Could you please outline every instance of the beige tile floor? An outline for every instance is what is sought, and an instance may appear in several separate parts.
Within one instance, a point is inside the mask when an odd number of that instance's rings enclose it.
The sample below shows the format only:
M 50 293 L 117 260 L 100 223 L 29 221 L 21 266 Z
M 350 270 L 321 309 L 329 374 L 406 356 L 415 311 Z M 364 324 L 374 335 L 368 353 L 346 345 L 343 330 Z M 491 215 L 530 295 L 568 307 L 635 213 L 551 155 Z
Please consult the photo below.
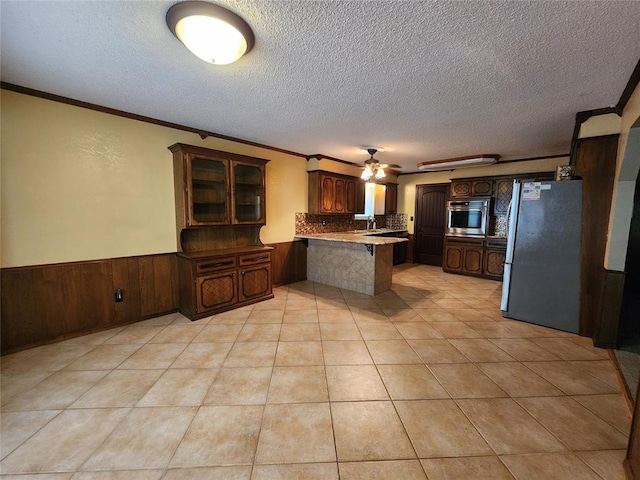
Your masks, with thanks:
M 275 299 L 194 322 L 175 314 L 2 357 L 1 472 L 5 478 L 54 480 L 225 479 L 624 479 L 622 465 L 631 419 L 622 397 L 615 372 L 606 351 L 593 348 L 589 339 L 500 317 L 500 282 L 446 274 L 438 268 L 407 264 L 394 269 L 393 290 L 373 297 L 305 281 L 275 289 Z

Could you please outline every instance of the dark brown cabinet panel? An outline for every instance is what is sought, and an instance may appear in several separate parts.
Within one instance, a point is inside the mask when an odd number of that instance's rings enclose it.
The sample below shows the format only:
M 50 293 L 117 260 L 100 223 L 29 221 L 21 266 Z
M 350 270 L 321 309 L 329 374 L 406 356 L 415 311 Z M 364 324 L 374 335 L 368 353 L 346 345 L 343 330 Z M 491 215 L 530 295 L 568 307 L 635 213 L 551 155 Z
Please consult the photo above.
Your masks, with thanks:
M 334 209 L 336 213 L 345 213 L 346 183 L 344 179 L 340 178 L 336 178 L 334 181 L 334 196 L 335 194 L 334 203 Z
M 180 297 L 177 307 L 184 315 L 193 320 L 270 298 L 273 298 L 271 271 L 271 247 L 255 246 L 216 251 L 178 254 L 178 273 L 180 284 Z
M 491 196 L 493 191 L 493 181 L 490 177 L 486 179 L 474 179 L 452 180 L 450 194 L 451 197 L 461 197 L 484 196 Z
M 271 264 L 264 264 L 240 270 L 239 283 L 239 291 L 240 301 L 244 301 L 262 297 L 271 292 Z
M 489 278 L 501 279 L 503 274 L 506 245 L 506 239 L 497 238 L 485 239 L 466 237 L 445 237 L 443 270 L 448 272 L 482 276 Z
M 322 175 L 320 182 L 321 212 L 334 212 L 335 190 L 335 180 L 332 176 Z
M 178 233 L 185 228 L 242 224 L 265 225 L 265 167 L 267 160 L 183 144 L 175 144 L 169 147 L 173 155 L 174 177 L 174 185 L 176 205 L 176 224 Z
M 491 196 L 493 189 L 493 180 L 489 179 L 481 179 L 479 180 L 474 180 L 472 183 L 472 196 Z
M 464 252 L 464 247 L 455 245 L 447 245 L 444 250 L 443 270 L 447 271 L 456 272 L 461 272 L 463 263 L 462 263 Z
M 364 213 L 365 209 L 365 182 L 361 181 L 355 181 L 356 187 L 356 198 L 355 205 L 356 205 L 354 213 Z
M 505 251 L 503 250 L 486 250 L 484 258 L 484 267 L 483 271 L 485 275 L 497 278 L 498 279 L 502 279 L 504 271 Z
M 464 255 L 463 272 L 473 274 L 479 275 L 483 273 L 482 270 L 483 262 L 482 264 L 483 253 L 483 249 L 480 247 L 473 247 L 469 246 L 464 248 Z
M 238 303 L 238 294 L 235 277 L 237 272 L 233 271 L 211 275 L 199 276 L 196 280 L 197 303 L 198 305 L 197 311 L 202 312 L 217 309 Z
M 508 215 L 508 210 L 512 195 L 514 178 L 510 178 L 508 179 L 495 180 L 495 191 L 494 214 L 497 215 Z
M 472 180 L 452 180 L 451 184 L 450 197 L 467 197 L 472 195 Z
M 575 150 L 572 159 L 576 175 L 583 179 L 582 237 L 581 260 L 581 274 L 580 335 L 593 337 L 595 346 L 605 346 L 609 348 L 617 342 L 617 325 L 601 325 L 601 317 L 606 280 L 603 267 L 605 261 L 608 226 L 615 176 L 618 134 L 599 137 L 579 139 L 575 141 Z
M 353 177 L 320 171 L 309 172 L 308 205 L 308 212 L 315 214 L 354 213 L 364 212 L 364 199 L 365 195 L 364 182 Z
M 357 190 L 357 184 L 355 180 L 350 180 L 346 182 L 346 212 L 357 212 L 357 204 L 356 200 Z
M 385 203 L 385 213 L 397 213 L 397 205 L 398 189 L 398 185 L 394 184 L 386 184 Z
M 453 272 L 480 275 L 482 274 L 483 243 L 483 239 L 478 239 L 458 237 L 446 237 L 445 240 L 443 270 Z

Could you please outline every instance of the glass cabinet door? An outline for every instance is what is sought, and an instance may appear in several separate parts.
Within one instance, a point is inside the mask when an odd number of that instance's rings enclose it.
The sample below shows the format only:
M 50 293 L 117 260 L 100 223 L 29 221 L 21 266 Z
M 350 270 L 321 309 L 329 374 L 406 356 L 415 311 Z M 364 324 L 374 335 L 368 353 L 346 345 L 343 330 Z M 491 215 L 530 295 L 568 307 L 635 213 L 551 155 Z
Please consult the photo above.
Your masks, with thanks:
M 190 225 L 207 224 L 222 224 L 229 223 L 229 209 L 227 191 L 228 193 L 227 161 L 195 157 L 191 159 L 190 172 L 191 193 L 190 210 Z
M 232 174 L 234 190 L 233 223 L 265 223 L 264 204 L 264 194 L 265 190 L 264 181 L 264 166 L 232 162 Z

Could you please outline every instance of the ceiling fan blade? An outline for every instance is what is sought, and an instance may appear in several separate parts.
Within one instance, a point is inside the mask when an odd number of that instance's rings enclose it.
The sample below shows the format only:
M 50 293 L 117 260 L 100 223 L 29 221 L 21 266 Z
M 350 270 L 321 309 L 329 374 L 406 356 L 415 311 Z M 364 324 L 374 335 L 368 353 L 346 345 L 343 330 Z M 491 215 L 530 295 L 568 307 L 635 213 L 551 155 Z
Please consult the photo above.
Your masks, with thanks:
M 380 168 L 389 168 L 400 169 L 403 167 L 397 164 L 380 164 Z

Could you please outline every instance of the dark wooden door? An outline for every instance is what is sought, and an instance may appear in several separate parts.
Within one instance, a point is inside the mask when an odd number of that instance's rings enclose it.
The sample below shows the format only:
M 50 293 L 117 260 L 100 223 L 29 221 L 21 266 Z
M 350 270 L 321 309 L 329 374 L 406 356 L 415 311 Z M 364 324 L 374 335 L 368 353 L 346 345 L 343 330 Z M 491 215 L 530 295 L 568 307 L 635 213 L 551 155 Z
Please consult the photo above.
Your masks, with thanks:
M 414 251 L 414 262 L 442 266 L 444 239 L 446 223 L 446 203 L 449 188 L 449 184 L 439 184 L 435 185 L 416 185 L 416 199 L 414 240 L 415 244 Z

